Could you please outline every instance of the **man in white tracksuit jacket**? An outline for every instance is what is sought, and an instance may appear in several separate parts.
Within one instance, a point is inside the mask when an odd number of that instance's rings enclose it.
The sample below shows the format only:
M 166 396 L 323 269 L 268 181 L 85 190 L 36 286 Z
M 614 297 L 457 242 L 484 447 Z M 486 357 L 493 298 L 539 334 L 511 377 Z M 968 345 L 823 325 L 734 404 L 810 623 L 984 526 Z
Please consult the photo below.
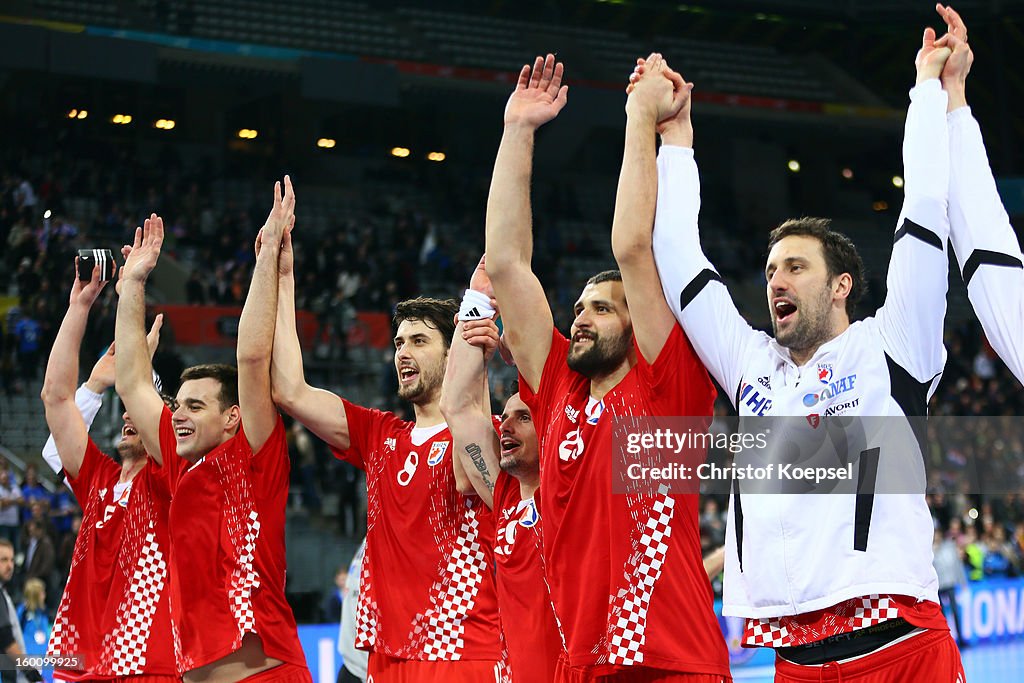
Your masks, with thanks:
M 864 290 L 863 265 L 851 241 L 829 228 L 827 219 L 788 220 L 772 233 L 765 275 L 775 338 L 753 329 L 739 314 L 722 280 L 701 251 L 697 226 L 699 187 L 688 108 L 681 111 L 686 120 L 659 123 L 663 145 L 658 157 L 658 202 L 652 245 L 667 300 L 701 359 L 743 418 L 793 416 L 814 426 L 834 416 L 890 417 L 889 423 L 923 417 L 945 363 L 942 339 L 947 283 L 947 204 L 950 158 L 946 119 L 947 97 L 938 78 L 951 51 L 927 29 L 917 60 L 917 83 L 911 91 L 904 140 L 905 202 L 895 230 L 885 303 L 873 316 L 851 324 L 852 307 Z M 854 453 L 858 493 L 743 495 L 743 484 L 734 483 L 728 521 L 723 613 L 746 618 L 743 644 L 777 649 L 776 681 L 839 680 L 865 683 L 926 680 L 952 683 L 964 677 L 959 655 L 939 606 L 931 552 L 932 525 L 923 490 L 874 496 L 875 477 L 883 485 L 888 468 L 914 455 L 923 471 L 917 442 L 898 452 L 886 440 Z

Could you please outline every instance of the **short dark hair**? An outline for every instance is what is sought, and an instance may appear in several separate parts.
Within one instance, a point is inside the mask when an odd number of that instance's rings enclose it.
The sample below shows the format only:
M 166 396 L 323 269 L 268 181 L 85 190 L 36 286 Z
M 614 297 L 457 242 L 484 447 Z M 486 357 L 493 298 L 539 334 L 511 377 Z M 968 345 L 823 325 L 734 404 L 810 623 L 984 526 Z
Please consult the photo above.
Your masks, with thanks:
M 769 251 L 784 238 L 791 236 L 803 236 L 812 237 L 820 241 L 825 259 L 829 281 L 844 273 L 849 273 L 852 279 L 851 289 L 846 301 L 846 314 L 852 318 L 857 305 L 866 293 L 867 285 L 864 264 L 854 244 L 846 235 L 832 230 L 829 219 L 817 217 L 803 217 L 786 220 L 770 232 L 768 247 Z
M 184 370 L 180 377 L 180 382 L 209 378 L 216 380 L 221 384 L 221 390 L 218 396 L 221 412 L 239 404 L 238 393 L 238 372 L 235 366 L 224 364 L 203 364 L 190 367 Z
M 399 302 L 396 306 L 393 318 L 393 324 L 396 331 L 403 321 L 420 321 L 430 327 L 439 331 L 446 349 L 449 348 L 455 331 L 455 317 L 459 311 L 459 303 L 452 299 L 439 299 L 427 297 L 419 297 Z
M 587 280 L 586 285 L 599 284 L 604 282 L 613 281 L 621 282 L 622 278 L 620 270 L 614 269 L 603 271 L 594 275 Z
M 13 552 L 14 550 L 14 546 L 12 542 L 6 538 L 0 537 L 0 547 L 5 547 L 9 548 Z

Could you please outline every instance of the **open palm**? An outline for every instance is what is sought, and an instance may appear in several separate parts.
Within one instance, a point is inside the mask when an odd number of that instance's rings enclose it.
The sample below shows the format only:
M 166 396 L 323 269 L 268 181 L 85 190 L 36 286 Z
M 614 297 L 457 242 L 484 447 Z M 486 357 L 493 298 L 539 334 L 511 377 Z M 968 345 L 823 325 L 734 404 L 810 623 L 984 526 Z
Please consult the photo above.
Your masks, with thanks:
M 528 65 L 524 65 L 520 73 L 516 88 L 510 97 L 506 106 L 504 120 L 506 125 L 524 125 L 536 128 L 556 117 L 566 103 L 568 86 L 562 85 L 563 64 L 555 61 L 553 54 L 548 54 L 546 58 L 537 57 L 532 68 Z
M 155 267 L 160 254 L 164 233 L 163 220 L 154 213 L 150 218 L 146 219 L 142 228 L 137 228 L 133 244 L 130 250 L 121 250 L 127 254 L 125 263 L 121 270 L 121 279 L 144 282 Z

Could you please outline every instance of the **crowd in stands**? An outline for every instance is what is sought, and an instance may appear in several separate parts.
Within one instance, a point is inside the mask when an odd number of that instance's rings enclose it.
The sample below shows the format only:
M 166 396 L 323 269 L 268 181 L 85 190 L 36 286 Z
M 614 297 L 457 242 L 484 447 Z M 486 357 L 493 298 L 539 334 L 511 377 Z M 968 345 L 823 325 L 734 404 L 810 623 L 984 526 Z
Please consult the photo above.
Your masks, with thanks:
M 65 484 L 49 479 L 53 492 L 41 482 L 36 464 L 28 464 L 20 484 L 6 460 L 0 459 L 0 537 L 11 542 L 15 549 L 16 565 L 14 576 L 7 589 L 18 606 L 18 614 L 29 654 L 44 654 L 51 622 L 71 565 L 73 551 L 82 520 L 81 508 Z

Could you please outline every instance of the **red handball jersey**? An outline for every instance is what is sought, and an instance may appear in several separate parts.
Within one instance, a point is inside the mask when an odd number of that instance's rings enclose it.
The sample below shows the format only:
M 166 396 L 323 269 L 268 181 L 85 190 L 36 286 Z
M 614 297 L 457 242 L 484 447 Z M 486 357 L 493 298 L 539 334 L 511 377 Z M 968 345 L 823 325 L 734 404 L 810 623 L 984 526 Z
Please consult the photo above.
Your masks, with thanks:
M 701 558 L 696 494 L 671 494 L 664 487 L 656 493 L 613 494 L 612 422 L 615 417 L 711 415 L 715 392 L 708 375 L 679 327 L 675 326 L 655 363 L 649 364 L 637 348 L 637 364 L 600 402 L 590 397 L 590 380 L 567 367 L 568 340 L 554 329 L 551 348 L 536 392 L 520 377 L 520 396 L 531 409 L 541 443 L 540 508 L 543 512 L 543 548 L 546 571 L 556 615 L 564 631 L 570 666 L 597 666 L 596 672 L 637 665 L 683 672 L 729 675 L 727 650 L 713 610 L 713 597 Z
M 283 423 L 279 417 L 273 432 L 258 453 L 253 453 L 242 430 L 194 464 L 177 456 L 170 410 L 164 409 L 160 427 L 160 446 L 172 495 L 169 518 L 172 553 L 171 576 L 172 624 L 179 671 L 184 672 L 212 663 L 239 649 L 246 633 L 259 636 L 266 656 L 305 668 L 306 664 L 292 611 L 285 599 L 285 516 L 290 466 Z
M 499 612 L 514 683 L 549 683 L 555 679 L 555 668 L 564 647 L 552 608 L 541 561 L 539 527 L 541 520 L 534 499 L 522 500 L 519 481 L 502 471 L 498 476 L 494 488 L 493 509 L 496 525 L 494 548 Z
M 361 571 L 357 621 L 356 646 L 399 659 L 447 661 L 484 660 L 499 662 L 501 654 L 496 594 L 490 562 L 494 519 L 478 496 L 461 496 L 456 489 L 452 461 L 452 437 L 446 425 L 420 429 L 390 413 L 369 409 L 344 401 L 351 443 L 348 450 L 334 455 L 367 471 L 367 530 L 366 551 Z
M 63 679 L 76 681 L 137 675 L 174 675 L 176 671 L 171 636 L 168 579 L 168 519 L 169 491 L 154 462 L 147 462 L 129 483 L 119 484 L 121 468 L 90 439 L 78 475 L 67 479 L 83 511 L 82 524 L 73 552 L 68 580 L 56 615 L 47 654 L 54 657 L 81 655 L 85 669 L 81 671 L 57 669 L 56 673 Z

